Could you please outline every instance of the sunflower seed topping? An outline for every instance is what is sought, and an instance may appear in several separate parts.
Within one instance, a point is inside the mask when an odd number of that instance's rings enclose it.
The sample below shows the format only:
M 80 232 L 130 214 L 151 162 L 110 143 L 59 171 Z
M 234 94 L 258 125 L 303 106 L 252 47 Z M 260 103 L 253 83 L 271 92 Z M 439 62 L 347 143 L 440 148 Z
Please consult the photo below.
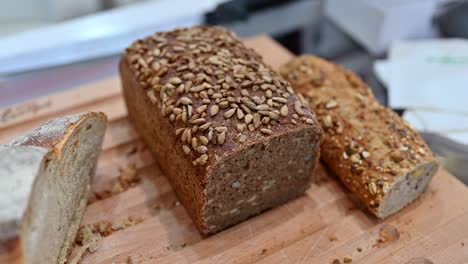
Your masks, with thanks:
M 295 94 L 289 84 L 267 66 L 261 62 L 253 51 L 244 47 L 240 40 L 234 35 L 216 27 L 196 27 L 168 32 L 162 32 L 134 43 L 126 51 L 126 59 L 138 79 L 138 83 L 147 91 L 147 97 L 155 107 L 158 107 L 162 117 L 167 118 L 172 126 L 185 154 L 193 157 L 195 165 L 205 165 L 209 159 L 208 152 L 209 145 L 223 145 L 226 141 L 238 144 L 246 143 L 250 133 L 259 133 L 265 136 L 272 135 L 272 127 L 285 123 L 297 124 L 299 122 L 314 125 L 315 121 L 304 105 L 303 98 Z M 294 107 L 292 118 L 287 116 Z M 202 154 L 196 158 L 192 156 L 196 154 Z M 235 130 L 232 134 L 228 129 Z

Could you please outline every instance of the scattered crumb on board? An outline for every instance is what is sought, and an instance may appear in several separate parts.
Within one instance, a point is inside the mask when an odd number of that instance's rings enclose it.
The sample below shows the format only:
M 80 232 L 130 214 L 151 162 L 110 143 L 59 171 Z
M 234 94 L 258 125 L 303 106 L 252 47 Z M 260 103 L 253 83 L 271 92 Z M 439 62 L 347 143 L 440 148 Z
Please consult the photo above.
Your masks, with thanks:
M 144 219 L 141 217 L 137 217 L 129 216 L 119 223 L 112 223 L 109 221 L 104 220 L 91 224 L 84 225 L 79 228 L 75 241 L 75 243 L 79 248 L 73 259 L 69 264 L 77 264 L 81 259 L 88 249 L 89 253 L 94 253 L 99 247 L 101 243 L 103 237 L 109 236 L 116 231 L 125 229 L 126 228 L 137 224 L 143 222 Z
M 136 164 L 131 163 L 123 167 L 119 168 L 119 176 L 116 183 L 112 187 L 110 190 L 106 190 L 98 192 L 94 192 L 94 196 L 88 201 L 88 204 L 91 204 L 97 201 L 102 200 L 108 198 L 125 191 L 134 186 L 138 184 L 141 180 L 140 174 L 138 176 Z
M 75 243 L 79 245 L 80 245 L 80 247 L 74 257 L 69 263 L 70 264 L 75 264 L 79 263 L 80 260 L 87 250 L 92 253 L 96 251 L 99 247 L 101 243 L 102 239 L 102 237 L 100 233 L 95 233 L 90 225 L 88 225 L 80 227 Z
M 398 229 L 391 225 L 386 224 L 380 229 L 379 233 L 379 237 L 378 237 L 376 242 L 371 246 L 373 247 L 381 247 L 386 243 L 399 240 L 400 236 Z
M 137 264 L 137 261 L 135 257 L 131 256 L 129 256 L 127 260 L 127 264 Z
M 184 242 L 180 244 L 177 244 L 166 246 L 166 250 L 179 250 L 184 248 L 188 245 L 187 242 Z
M 339 239 L 335 236 L 337 235 L 330 235 L 328 238 L 330 242 L 336 241 Z
M 335 258 L 332 262 L 332 264 L 337 264 L 348 263 L 352 263 L 352 258 L 348 257 L 344 257 L 343 260 L 343 262 L 342 262 L 337 258 Z

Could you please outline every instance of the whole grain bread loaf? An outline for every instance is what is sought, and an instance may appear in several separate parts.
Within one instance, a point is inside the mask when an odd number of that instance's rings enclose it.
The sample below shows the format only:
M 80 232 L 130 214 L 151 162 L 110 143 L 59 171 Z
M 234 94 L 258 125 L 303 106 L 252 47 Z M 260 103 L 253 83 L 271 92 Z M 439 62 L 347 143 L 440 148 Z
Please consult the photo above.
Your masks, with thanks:
M 54 119 L 16 139 L 8 145 L 0 145 L 0 250 L 5 250 L 19 252 L 19 262 L 27 264 L 61 264 L 66 262 L 86 206 L 93 174 L 100 151 L 106 125 L 106 116 L 101 113 L 88 113 Z
M 254 215 L 299 196 L 309 187 L 312 171 L 318 158 L 318 149 L 321 131 L 314 114 L 298 100 L 289 84 L 262 62 L 261 57 L 251 49 L 245 47 L 235 35 L 219 27 L 195 27 L 156 34 L 135 42 L 127 49 L 120 63 L 120 71 L 129 117 L 146 143 L 150 146 L 159 165 L 170 181 L 178 196 L 202 234 L 212 234 Z
M 321 147 L 321 156 L 323 160 L 339 177 L 342 181 L 367 207 L 370 211 L 380 218 L 384 218 L 398 211 L 415 199 L 422 193 L 438 169 L 439 163 L 418 133 L 402 120 L 394 112 L 380 104 L 373 95 L 370 89 L 354 74 L 334 64 L 313 56 L 303 56 L 293 60 L 281 67 L 280 71 L 283 77 L 289 81 L 297 92 L 301 93 L 309 105 L 315 112 L 324 130 L 323 143 Z

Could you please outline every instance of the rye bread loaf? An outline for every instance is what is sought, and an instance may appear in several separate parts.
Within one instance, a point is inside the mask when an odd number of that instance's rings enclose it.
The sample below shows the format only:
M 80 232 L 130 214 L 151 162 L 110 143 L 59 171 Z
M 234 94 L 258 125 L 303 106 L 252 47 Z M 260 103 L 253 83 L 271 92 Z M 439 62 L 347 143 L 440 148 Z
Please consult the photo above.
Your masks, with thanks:
M 219 27 L 195 27 L 156 34 L 135 42 L 127 50 L 120 63 L 120 71 L 129 117 L 144 140 L 152 150 L 156 160 L 174 188 L 177 195 L 202 234 L 212 234 L 254 215 L 299 196 L 309 187 L 312 171 L 318 158 L 318 150 L 321 131 L 314 114 L 298 100 L 289 84 L 262 62 L 261 57 L 251 49 L 245 47 L 235 35 Z
M 71 246 L 74 241 L 87 201 L 92 177 L 100 151 L 106 125 L 106 116 L 101 113 L 89 113 L 80 115 L 74 115 L 51 120 L 40 127 L 16 139 L 8 145 L 0 145 L 0 249 L 19 251 L 20 263 L 34 264 L 53 263 L 66 263 Z
M 354 74 L 334 64 L 313 56 L 303 56 L 293 60 L 281 67 L 280 71 L 283 77 L 288 80 L 296 91 L 301 93 L 311 108 L 317 115 L 324 130 L 323 143 L 321 149 L 321 156 L 323 160 L 339 177 L 346 186 L 379 218 L 384 218 L 398 211 L 418 197 L 424 190 L 439 167 L 439 163 L 419 134 L 392 111 L 379 103 L 373 95 L 370 89 Z

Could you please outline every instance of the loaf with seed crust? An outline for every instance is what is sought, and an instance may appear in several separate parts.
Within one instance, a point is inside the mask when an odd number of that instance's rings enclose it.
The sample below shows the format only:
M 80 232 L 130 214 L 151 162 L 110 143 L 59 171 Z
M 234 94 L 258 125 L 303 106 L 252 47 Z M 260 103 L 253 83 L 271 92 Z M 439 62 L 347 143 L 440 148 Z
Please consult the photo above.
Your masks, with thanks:
M 291 82 L 294 89 L 303 96 L 311 108 L 316 113 L 324 131 L 323 142 L 321 149 L 321 156 L 323 160 L 339 177 L 342 181 L 367 207 L 370 211 L 380 218 L 384 218 L 398 211 L 418 197 L 425 189 L 438 168 L 439 163 L 419 134 L 392 111 L 379 103 L 373 95 L 370 89 L 354 74 L 334 64 L 313 56 L 302 56 L 291 61 L 281 67 L 280 72 L 284 78 Z
M 13 251 L 19 255 L 19 263 L 30 264 L 61 264 L 66 262 L 86 206 L 93 174 L 100 151 L 106 125 L 106 116 L 101 113 L 88 113 L 80 115 L 75 115 L 54 119 L 16 139 L 8 145 L 0 145 L 0 250 Z
M 128 48 L 120 63 L 120 71 L 129 117 L 144 140 L 148 144 L 161 168 L 170 181 L 176 193 L 202 234 L 212 234 L 254 215 L 299 196 L 309 187 L 312 172 L 318 157 L 318 150 L 321 131 L 314 114 L 298 100 L 289 84 L 262 62 L 261 57 L 251 49 L 245 47 L 234 34 L 219 27 L 195 27 L 156 34 L 135 42 Z

